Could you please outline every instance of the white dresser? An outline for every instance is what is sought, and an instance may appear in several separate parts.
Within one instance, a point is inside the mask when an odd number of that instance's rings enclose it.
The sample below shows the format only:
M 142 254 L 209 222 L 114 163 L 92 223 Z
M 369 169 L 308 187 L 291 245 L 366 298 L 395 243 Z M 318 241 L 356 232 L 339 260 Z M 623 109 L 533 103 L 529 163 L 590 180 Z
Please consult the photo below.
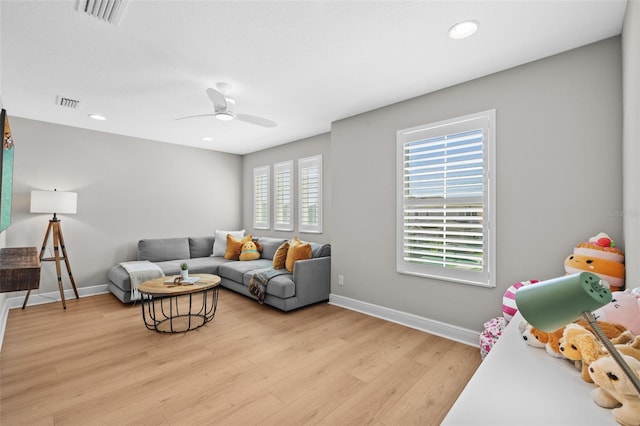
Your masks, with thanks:
M 523 317 L 518 313 L 506 328 L 501 337 L 484 360 L 443 421 L 442 425 L 510 425 L 533 425 L 537 426 L 556 425 L 560 426 L 573 425 L 617 425 L 611 410 L 601 408 L 593 402 L 590 393 L 595 385 L 583 381 L 580 373 L 569 361 L 551 357 L 544 349 L 531 347 L 523 341 L 517 326 Z

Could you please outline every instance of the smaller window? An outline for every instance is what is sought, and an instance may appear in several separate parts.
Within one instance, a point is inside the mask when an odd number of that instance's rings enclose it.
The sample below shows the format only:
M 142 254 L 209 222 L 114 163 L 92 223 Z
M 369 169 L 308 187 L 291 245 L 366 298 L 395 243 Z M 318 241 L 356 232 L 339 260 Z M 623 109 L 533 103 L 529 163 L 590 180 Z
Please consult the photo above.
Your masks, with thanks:
M 270 227 L 269 219 L 270 213 L 269 186 L 270 187 L 270 166 L 262 166 L 253 169 L 254 193 L 253 207 L 254 213 L 254 229 L 269 229 Z
M 291 231 L 294 229 L 293 208 L 293 161 L 287 161 L 274 164 L 274 230 Z
M 311 157 L 303 158 L 298 160 L 298 191 L 299 195 L 298 216 L 298 224 L 300 232 L 313 233 L 322 233 L 322 156 L 318 155 Z

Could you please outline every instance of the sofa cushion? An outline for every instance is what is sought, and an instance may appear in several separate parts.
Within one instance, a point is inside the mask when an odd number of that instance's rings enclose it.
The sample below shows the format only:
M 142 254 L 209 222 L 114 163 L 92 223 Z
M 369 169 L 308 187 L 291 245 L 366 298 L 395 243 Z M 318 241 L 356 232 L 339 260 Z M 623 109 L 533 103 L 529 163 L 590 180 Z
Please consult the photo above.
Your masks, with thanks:
M 239 231 L 234 231 L 216 230 L 215 233 L 215 239 L 214 239 L 212 255 L 217 256 L 223 257 L 225 255 L 227 247 L 227 242 L 226 238 L 229 233 L 238 239 L 241 239 L 244 235 L 245 230 L 243 229 Z
M 312 258 L 315 258 L 331 256 L 331 245 L 329 244 L 323 244 L 311 242 L 312 254 Z
M 266 287 L 266 294 L 281 298 L 287 298 L 295 296 L 295 284 L 293 280 L 293 276 L 290 272 L 285 274 L 276 276 L 270 279 Z M 244 285 L 247 287 L 255 272 L 251 271 L 244 274 L 243 281 Z
M 224 258 L 228 260 L 239 260 L 239 254 L 240 256 L 242 246 L 246 242 L 252 241 L 252 235 L 250 234 L 244 237 L 240 240 L 236 238 L 232 235 L 228 234 L 226 238 L 227 240 L 227 248 L 225 253 Z
M 186 262 L 188 266 L 189 274 L 195 274 L 204 273 L 218 275 L 218 271 L 219 265 L 230 262 L 230 261 L 220 257 L 207 256 L 207 257 L 194 258 L 183 261 Z
M 290 272 L 293 272 L 294 263 L 299 260 L 303 260 L 310 259 L 312 255 L 311 245 L 309 243 L 301 241 L 298 237 L 295 237 L 291 240 L 287 254 L 285 265 L 286 269 Z
M 212 236 L 205 237 L 189 237 L 190 258 L 198 258 L 211 256 L 213 251 L 214 237 Z
M 285 241 L 280 245 L 276 251 L 275 255 L 273 257 L 273 269 L 284 269 L 288 250 L 289 248 L 289 242 Z
M 271 266 L 271 261 L 267 259 L 258 259 L 256 260 L 240 262 L 241 261 L 220 264 L 218 268 L 218 275 L 225 278 L 235 281 L 239 283 L 243 283 L 243 275 L 250 271 Z
M 262 251 L 261 258 L 266 259 L 273 259 L 277 251 L 281 244 L 288 240 L 285 239 L 268 237 L 259 237 L 258 241 L 262 246 Z
M 137 260 L 147 260 L 153 262 L 159 262 L 178 259 L 186 259 L 190 258 L 189 241 L 187 237 L 182 238 L 154 239 L 143 239 L 138 242 L 138 247 Z

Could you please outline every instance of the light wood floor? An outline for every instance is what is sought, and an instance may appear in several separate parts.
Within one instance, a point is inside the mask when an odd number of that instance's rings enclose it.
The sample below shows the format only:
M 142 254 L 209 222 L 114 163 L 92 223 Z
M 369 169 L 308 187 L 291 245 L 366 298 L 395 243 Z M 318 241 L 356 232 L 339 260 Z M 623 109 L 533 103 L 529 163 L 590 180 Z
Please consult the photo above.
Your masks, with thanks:
M 124 306 L 110 294 L 68 301 L 64 312 L 59 302 L 10 310 L 0 360 L 0 425 L 198 425 L 371 424 L 380 425 L 439 424 L 480 363 L 478 349 L 324 303 L 285 314 L 222 288 L 215 320 L 198 330 L 170 336 L 147 330 L 143 325 L 139 306 Z

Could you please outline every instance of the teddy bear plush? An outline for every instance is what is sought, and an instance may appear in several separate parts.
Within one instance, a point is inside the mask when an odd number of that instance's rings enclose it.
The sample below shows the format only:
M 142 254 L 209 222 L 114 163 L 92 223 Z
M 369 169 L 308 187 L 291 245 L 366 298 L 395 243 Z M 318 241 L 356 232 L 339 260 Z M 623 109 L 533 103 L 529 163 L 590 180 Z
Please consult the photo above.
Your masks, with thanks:
M 246 241 L 242 246 L 239 258 L 240 261 L 246 261 L 259 259 L 261 254 L 258 250 L 256 243 L 252 241 Z
M 624 326 L 635 335 L 640 335 L 640 287 L 623 291 L 616 291 L 612 293 L 612 301 L 604 306 L 598 309 L 593 312 L 594 316 L 599 320 L 620 324 Z
M 592 397 L 595 403 L 601 407 L 606 408 L 614 408 L 613 412 L 615 420 L 619 423 L 626 426 L 636 426 L 640 425 L 640 397 L 632 383 L 614 359 L 610 356 L 606 356 L 600 358 L 592 363 L 589 368 L 589 373 L 591 378 L 599 387 L 592 391 Z M 640 377 L 640 361 L 628 355 L 622 355 L 623 358 L 637 377 Z
M 588 242 L 579 243 L 574 248 L 573 253 L 566 258 L 564 264 L 565 270 L 567 274 L 579 273 L 585 271 L 593 273 L 609 283 L 612 291 L 620 291 L 624 289 L 624 279 L 625 275 L 624 256 L 621 250 L 616 247 L 614 241 L 605 233 L 601 233 L 590 238 Z
M 608 354 L 591 330 L 585 320 L 578 323 L 568 324 L 564 329 L 562 337 L 560 340 L 559 350 L 566 358 L 572 361 L 581 363 L 581 370 L 583 381 L 592 382 L 588 369 L 591 363 Z M 630 333 L 620 326 L 603 322 L 598 322 L 598 324 L 608 338 L 623 352 L 633 352 L 633 347 L 620 343 L 628 343 L 633 337 Z

